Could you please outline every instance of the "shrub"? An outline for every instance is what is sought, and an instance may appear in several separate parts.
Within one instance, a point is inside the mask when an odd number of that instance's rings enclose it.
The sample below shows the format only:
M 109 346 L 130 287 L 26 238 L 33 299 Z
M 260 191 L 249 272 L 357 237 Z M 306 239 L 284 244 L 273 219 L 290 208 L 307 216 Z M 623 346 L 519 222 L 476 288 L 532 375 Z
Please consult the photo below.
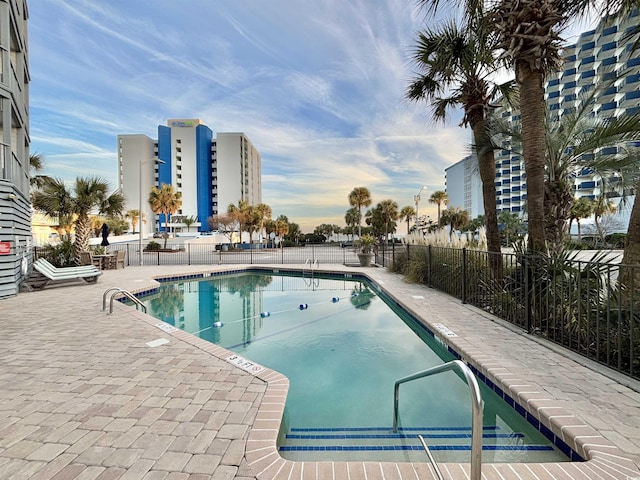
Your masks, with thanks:
M 154 241 L 150 241 L 146 246 L 144 249 L 144 251 L 157 251 L 161 249 L 161 245 L 158 243 Z

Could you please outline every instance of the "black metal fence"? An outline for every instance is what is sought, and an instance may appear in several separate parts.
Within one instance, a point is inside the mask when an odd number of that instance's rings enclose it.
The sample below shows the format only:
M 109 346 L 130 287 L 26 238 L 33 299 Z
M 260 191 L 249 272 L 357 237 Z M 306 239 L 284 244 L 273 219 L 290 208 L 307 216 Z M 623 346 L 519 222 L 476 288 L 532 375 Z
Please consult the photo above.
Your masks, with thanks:
M 524 329 L 634 378 L 640 379 L 640 267 L 623 265 L 613 262 L 598 261 L 598 257 L 579 259 L 573 257 L 555 258 L 520 254 L 490 253 L 482 251 L 425 246 L 397 246 L 391 245 L 378 252 L 377 262 L 407 275 L 412 279 L 444 292 Z

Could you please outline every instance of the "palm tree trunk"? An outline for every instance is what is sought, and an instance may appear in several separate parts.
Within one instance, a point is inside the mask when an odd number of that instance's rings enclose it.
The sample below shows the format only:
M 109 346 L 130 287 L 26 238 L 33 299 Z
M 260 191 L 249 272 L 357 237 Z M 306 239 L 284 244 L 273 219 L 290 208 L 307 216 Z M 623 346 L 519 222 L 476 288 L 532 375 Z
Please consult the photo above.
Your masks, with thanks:
M 75 240 L 73 246 L 73 256 L 74 260 L 77 265 L 81 264 L 80 252 L 89 250 L 89 241 L 91 229 L 91 223 L 89 217 L 86 215 L 79 215 L 75 225 Z
M 546 250 L 545 233 L 544 204 L 544 174 L 546 145 L 545 144 L 545 105 L 543 83 L 544 77 L 542 72 L 532 70 L 527 62 L 520 60 L 516 62 L 516 79 L 520 88 L 520 107 L 522 131 L 523 154 L 527 179 L 527 208 L 528 216 L 529 250 L 535 252 L 542 252 Z

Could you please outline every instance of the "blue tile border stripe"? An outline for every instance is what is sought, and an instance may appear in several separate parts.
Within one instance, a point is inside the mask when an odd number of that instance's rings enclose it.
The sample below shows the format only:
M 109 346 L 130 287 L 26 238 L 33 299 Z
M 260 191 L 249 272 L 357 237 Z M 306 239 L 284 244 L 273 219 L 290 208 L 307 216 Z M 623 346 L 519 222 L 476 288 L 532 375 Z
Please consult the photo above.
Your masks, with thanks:
M 328 445 L 326 446 L 280 446 L 278 451 L 375 451 L 423 451 L 422 445 L 384 445 L 354 446 Z M 515 446 L 507 445 L 503 446 L 499 445 L 483 445 L 483 450 L 492 451 L 552 451 L 553 447 L 546 445 L 519 445 Z M 472 446 L 458 445 L 429 445 L 431 451 L 470 451 Z

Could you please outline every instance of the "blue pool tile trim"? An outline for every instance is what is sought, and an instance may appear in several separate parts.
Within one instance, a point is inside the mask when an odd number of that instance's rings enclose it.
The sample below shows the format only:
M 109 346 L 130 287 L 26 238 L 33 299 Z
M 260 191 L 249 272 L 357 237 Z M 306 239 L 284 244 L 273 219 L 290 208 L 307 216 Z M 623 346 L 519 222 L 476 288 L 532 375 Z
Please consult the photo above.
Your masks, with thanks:
M 311 427 L 307 428 L 294 427 L 290 428 L 290 432 L 342 432 L 349 431 L 353 432 L 370 431 L 388 431 L 391 429 L 388 426 L 384 427 L 323 427 L 315 428 Z M 398 431 L 410 431 L 414 432 L 419 431 L 471 431 L 473 427 L 398 427 Z M 483 426 L 483 431 L 493 431 L 501 429 L 496 425 L 490 425 L 488 426 Z
M 572 461 L 586 461 L 560 438 L 528 412 L 519 404 L 472 365 L 465 361 L 467 365 L 476 376 L 539 431 Z M 253 267 L 221 271 L 196 273 L 185 275 L 174 275 L 163 277 L 157 277 L 154 279 L 160 283 L 177 281 L 203 279 L 225 275 L 244 273 L 265 273 L 282 274 L 296 276 L 304 276 L 304 272 L 300 270 L 286 269 L 281 268 L 275 269 L 267 267 Z M 395 305 L 399 308 L 431 336 L 440 339 L 433 331 L 419 320 L 402 305 L 387 293 L 367 276 L 355 273 L 323 272 L 317 276 L 323 278 L 340 278 L 368 282 L 384 300 Z M 446 343 L 448 351 L 457 359 L 464 361 L 458 352 Z M 158 292 L 157 288 L 135 293 L 139 297 Z M 118 301 L 127 301 L 124 297 Z
M 325 446 L 280 446 L 278 451 L 381 451 L 423 451 L 422 445 L 373 445 L 367 446 L 335 445 L 329 445 Z M 554 449 L 550 446 L 546 445 L 522 445 L 516 446 L 508 445 L 504 446 L 492 445 L 483 445 L 483 450 L 490 451 L 549 451 Z M 435 451 L 470 451 L 472 447 L 463 445 L 430 445 L 429 449 Z
M 392 433 L 388 434 L 300 434 L 285 434 L 286 439 L 309 440 L 354 439 L 412 439 L 417 438 L 415 434 Z M 425 438 L 434 439 L 471 439 L 471 432 L 467 433 L 460 433 L 456 434 L 452 433 L 446 434 L 447 433 L 436 434 L 433 433 L 421 435 Z M 482 438 L 524 438 L 524 434 L 520 433 L 484 433 Z

